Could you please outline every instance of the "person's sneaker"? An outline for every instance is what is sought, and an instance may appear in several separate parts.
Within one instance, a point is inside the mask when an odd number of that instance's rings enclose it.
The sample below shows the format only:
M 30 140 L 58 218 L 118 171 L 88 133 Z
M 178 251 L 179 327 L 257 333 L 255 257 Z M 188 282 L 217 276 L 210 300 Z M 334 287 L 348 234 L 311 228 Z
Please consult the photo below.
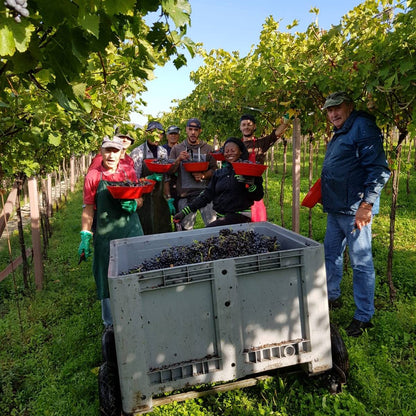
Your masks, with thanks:
M 329 305 L 329 309 L 332 310 L 341 308 L 343 304 L 341 298 L 338 298 L 333 300 L 329 299 L 328 301 Z
M 374 325 L 370 322 L 364 322 L 357 320 L 354 317 L 351 323 L 348 327 L 347 326 L 346 332 L 348 336 L 356 337 L 361 336 L 365 329 L 374 327 L 372 326 Z

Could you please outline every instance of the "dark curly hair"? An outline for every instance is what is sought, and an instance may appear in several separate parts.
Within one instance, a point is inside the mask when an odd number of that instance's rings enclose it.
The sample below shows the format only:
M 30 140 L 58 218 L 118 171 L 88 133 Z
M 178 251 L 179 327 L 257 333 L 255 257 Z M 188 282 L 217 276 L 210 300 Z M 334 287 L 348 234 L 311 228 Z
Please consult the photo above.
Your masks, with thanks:
M 225 142 L 223 146 L 223 149 L 225 149 L 225 145 L 228 143 L 234 143 L 240 148 L 241 154 L 240 158 L 243 160 L 248 160 L 249 158 L 249 154 L 247 149 L 242 140 L 238 138 L 233 137 L 229 137 Z

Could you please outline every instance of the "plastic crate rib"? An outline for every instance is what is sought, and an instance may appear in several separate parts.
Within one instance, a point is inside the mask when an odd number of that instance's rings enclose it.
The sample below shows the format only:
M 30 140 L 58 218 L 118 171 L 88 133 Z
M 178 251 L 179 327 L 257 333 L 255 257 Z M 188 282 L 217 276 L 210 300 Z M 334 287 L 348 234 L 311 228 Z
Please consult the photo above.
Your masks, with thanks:
M 262 362 L 268 360 L 280 359 L 298 356 L 303 353 L 311 351 L 310 340 L 296 340 L 288 343 L 277 345 L 273 345 L 249 349 L 244 351 L 245 357 L 245 361 L 253 363 Z
M 182 284 L 211 280 L 215 278 L 212 262 L 202 263 L 193 265 L 179 266 L 165 269 L 161 269 L 154 271 L 145 272 L 139 275 L 140 291 L 159 289 L 176 285 L 184 285 Z
M 164 383 L 211 373 L 220 370 L 221 359 L 217 357 L 213 357 L 211 358 L 206 358 L 199 360 L 193 360 L 191 362 L 172 365 L 166 368 L 156 369 L 151 369 L 148 373 L 151 384 L 162 384 Z

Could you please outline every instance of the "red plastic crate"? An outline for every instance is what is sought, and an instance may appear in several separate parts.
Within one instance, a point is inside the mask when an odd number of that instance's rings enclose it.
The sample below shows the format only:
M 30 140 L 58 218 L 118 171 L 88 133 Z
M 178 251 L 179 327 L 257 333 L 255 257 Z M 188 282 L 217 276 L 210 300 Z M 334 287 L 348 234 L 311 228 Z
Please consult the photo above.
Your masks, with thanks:
M 258 164 L 254 163 L 246 162 L 233 162 L 232 165 L 234 170 L 236 174 L 240 175 L 249 176 L 261 176 L 263 173 L 268 167 L 267 165 Z
M 186 171 L 191 172 L 203 172 L 207 170 L 209 165 L 209 162 L 184 162 L 183 165 Z

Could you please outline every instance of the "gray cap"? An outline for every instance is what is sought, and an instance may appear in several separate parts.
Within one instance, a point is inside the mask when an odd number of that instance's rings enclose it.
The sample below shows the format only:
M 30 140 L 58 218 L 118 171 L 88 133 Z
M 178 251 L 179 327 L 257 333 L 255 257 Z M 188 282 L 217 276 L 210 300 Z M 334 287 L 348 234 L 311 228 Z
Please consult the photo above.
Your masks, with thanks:
M 134 144 L 135 139 L 129 135 L 127 134 L 118 133 L 114 136 L 120 138 L 126 138 L 130 140 L 132 144 L 133 142 Z
M 124 149 L 123 148 L 123 142 L 120 138 L 115 136 L 111 139 L 107 136 L 105 136 L 102 143 L 101 147 L 104 148 L 114 148 L 120 150 Z
M 339 91 L 334 93 L 333 93 L 328 96 L 323 107 L 322 108 L 323 110 L 328 108 L 329 107 L 340 105 L 343 102 L 353 102 L 352 98 L 344 91 Z
M 167 129 L 166 134 L 177 133 L 181 132 L 180 131 L 180 128 L 174 125 L 167 127 Z

